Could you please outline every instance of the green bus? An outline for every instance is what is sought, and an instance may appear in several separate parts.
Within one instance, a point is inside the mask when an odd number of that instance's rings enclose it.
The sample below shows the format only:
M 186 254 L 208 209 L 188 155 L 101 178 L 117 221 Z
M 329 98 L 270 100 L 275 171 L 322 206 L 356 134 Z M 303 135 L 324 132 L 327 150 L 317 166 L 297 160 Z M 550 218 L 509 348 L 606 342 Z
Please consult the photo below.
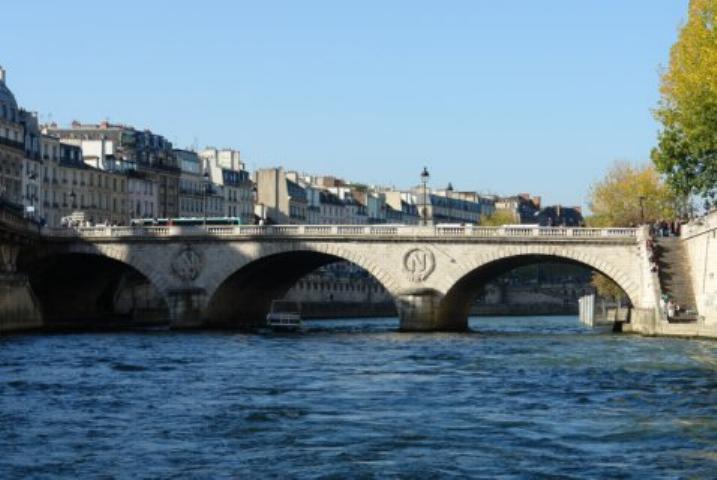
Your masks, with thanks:
M 133 219 L 129 222 L 131 226 L 144 226 L 148 227 L 155 226 L 198 226 L 209 225 L 213 226 L 226 225 L 242 225 L 240 217 L 180 217 L 178 218 L 162 218 L 152 219 L 148 218 L 138 219 Z

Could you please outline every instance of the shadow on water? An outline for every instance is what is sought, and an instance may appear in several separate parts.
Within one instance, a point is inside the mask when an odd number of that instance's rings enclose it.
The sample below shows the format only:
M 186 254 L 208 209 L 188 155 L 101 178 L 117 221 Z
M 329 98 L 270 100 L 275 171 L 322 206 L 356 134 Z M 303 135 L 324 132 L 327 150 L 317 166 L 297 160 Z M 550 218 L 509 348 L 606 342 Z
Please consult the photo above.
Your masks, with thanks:
M 164 333 L 187 334 L 214 333 L 231 335 L 240 334 L 254 334 L 288 338 L 298 336 L 332 334 L 363 334 L 402 333 L 408 335 L 425 335 L 454 336 L 477 335 L 487 337 L 525 335 L 539 336 L 554 335 L 605 335 L 613 333 L 611 328 L 606 326 L 593 328 L 582 325 L 576 316 L 526 316 L 490 317 L 470 317 L 468 330 L 464 332 L 400 332 L 399 319 L 395 317 L 318 320 L 305 320 L 303 331 L 296 333 L 272 333 L 262 329 L 256 330 L 247 329 L 239 330 L 227 328 L 212 328 L 196 330 L 173 330 L 166 324 L 134 324 L 126 322 L 115 322 L 97 321 L 78 323 L 55 324 L 38 331 L 19 332 L 11 335 L 85 334 L 152 333 L 160 334 Z
M 469 322 L 469 329 L 464 332 L 452 332 L 448 333 L 436 332 L 415 333 L 409 332 L 401 332 L 412 335 L 444 335 L 459 336 L 468 335 L 489 336 L 501 336 L 530 335 L 534 336 L 571 335 L 602 335 L 613 334 L 610 326 L 604 327 L 590 328 L 581 324 L 576 316 L 535 316 L 527 317 L 511 316 L 509 317 L 470 317 Z M 371 319 L 313 320 L 305 320 L 303 335 L 329 333 L 376 333 L 399 332 L 399 323 L 398 318 L 375 318 Z

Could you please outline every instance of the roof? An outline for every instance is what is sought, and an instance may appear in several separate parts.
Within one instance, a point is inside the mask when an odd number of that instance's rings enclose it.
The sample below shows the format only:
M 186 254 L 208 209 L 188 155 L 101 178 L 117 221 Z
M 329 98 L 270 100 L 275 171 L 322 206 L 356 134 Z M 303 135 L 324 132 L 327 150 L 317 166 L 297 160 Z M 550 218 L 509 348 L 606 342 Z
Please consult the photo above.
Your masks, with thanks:
M 320 202 L 323 204 L 330 204 L 343 206 L 344 202 L 336 195 L 326 190 L 320 190 Z
M 14 95 L 10 89 L 7 86 L 3 80 L 0 80 L 0 103 L 6 104 L 9 108 L 17 110 L 18 106 Z

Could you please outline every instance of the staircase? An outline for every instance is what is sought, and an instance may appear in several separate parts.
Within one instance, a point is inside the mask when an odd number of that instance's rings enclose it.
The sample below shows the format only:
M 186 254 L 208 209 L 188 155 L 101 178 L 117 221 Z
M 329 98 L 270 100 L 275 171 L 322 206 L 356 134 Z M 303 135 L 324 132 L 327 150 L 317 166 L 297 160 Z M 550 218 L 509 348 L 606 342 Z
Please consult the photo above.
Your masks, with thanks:
M 668 295 L 681 309 L 669 322 L 693 322 L 697 320 L 697 312 L 695 299 L 693 291 L 689 268 L 689 260 L 686 252 L 679 238 L 673 237 L 657 237 L 656 242 L 656 256 L 659 269 L 659 278 L 662 293 Z

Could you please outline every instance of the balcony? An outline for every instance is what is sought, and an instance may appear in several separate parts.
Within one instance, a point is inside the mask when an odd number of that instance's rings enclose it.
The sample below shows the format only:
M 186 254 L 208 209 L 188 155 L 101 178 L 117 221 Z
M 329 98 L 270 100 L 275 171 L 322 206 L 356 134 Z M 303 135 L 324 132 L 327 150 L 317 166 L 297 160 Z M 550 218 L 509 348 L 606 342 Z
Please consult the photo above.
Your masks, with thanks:
M 22 151 L 24 151 L 24 146 L 23 142 L 20 142 L 9 139 L 8 138 L 0 137 L 0 145 L 2 145 Z
M 150 164 L 150 168 L 179 174 L 181 172 L 181 168 L 175 166 L 160 164 L 155 164 Z

